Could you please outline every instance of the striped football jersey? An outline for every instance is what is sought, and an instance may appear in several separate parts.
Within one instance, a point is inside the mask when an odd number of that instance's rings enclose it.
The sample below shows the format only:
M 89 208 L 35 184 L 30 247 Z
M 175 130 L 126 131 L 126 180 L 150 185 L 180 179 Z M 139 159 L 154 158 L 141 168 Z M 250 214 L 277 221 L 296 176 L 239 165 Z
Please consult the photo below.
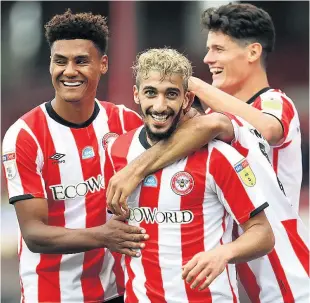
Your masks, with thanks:
M 269 154 L 270 147 L 267 142 L 255 128 L 244 120 L 238 117 L 225 113 L 231 120 L 234 127 L 235 138 L 231 145 L 237 150 L 246 158 L 254 171 L 257 183 L 263 190 L 269 206 L 265 211 L 267 217 L 272 227 L 275 238 L 275 246 L 272 252 L 265 256 L 244 264 L 237 264 L 237 273 L 249 297 L 253 303 L 266 303 L 270 302 L 293 303 L 291 302 L 305 303 L 309 301 L 310 294 L 309 285 L 309 252 L 308 233 L 306 228 L 298 214 L 285 194 L 286 189 L 273 171 Z M 238 233 L 241 234 L 242 230 L 238 227 Z
M 141 125 L 141 119 L 137 114 L 123 106 L 117 106 L 113 104 L 96 100 L 94 112 L 90 119 L 81 125 L 76 125 L 61 119 L 53 109 L 50 102 L 44 103 L 30 111 L 14 123 L 6 133 L 3 142 L 3 166 L 6 178 L 10 203 L 33 198 L 43 198 L 48 200 L 48 225 L 76 229 L 87 228 L 101 225 L 106 222 L 106 177 L 111 167 L 106 165 L 105 150 L 109 141 L 115 137 Z M 20 265 L 19 270 L 22 296 L 21 302 L 31 303 L 44 302 L 59 302 L 63 303 L 76 302 L 102 302 L 120 295 L 124 293 L 124 275 L 121 263 L 121 256 L 103 248 L 75 254 L 40 254 L 31 252 L 20 235 L 18 250 Z
M 229 145 L 220 141 L 215 140 L 206 147 L 189 156 L 178 161 L 173 164 L 146 177 L 143 181 L 129 197 L 127 201 L 130 211 L 128 224 L 143 227 L 150 237 L 141 253 L 141 258 L 125 257 L 125 303 L 132 303 L 164 303 L 178 303 L 239 302 L 235 266 L 231 264 L 227 265 L 225 270 L 203 291 L 193 290 L 182 279 L 182 267 L 197 253 L 210 250 L 218 246 L 232 241 L 232 224 L 234 220 L 240 225 L 269 205 L 256 183 L 254 173 L 244 157 Z M 108 150 L 114 168 L 117 172 L 150 147 L 147 142 L 145 129 L 142 127 L 118 137 Z

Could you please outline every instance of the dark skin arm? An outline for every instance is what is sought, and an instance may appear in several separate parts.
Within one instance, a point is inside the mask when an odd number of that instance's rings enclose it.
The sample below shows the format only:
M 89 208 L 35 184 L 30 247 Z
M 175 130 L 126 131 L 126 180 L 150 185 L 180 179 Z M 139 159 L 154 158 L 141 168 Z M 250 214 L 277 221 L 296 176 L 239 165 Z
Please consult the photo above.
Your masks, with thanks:
M 35 198 L 31 199 L 18 201 L 14 204 L 22 235 L 24 240 L 31 251 L 37 253 L 62 253 L 66 254 L 82 252 L 98 248 L 106 247 L 113 251 L 125 254 L 134 257 L 139 256 L 139 254 L 131 249 L 144 248 L 144 241 L 149 237 L 142 228 L 129 226 L 120 220 L 123 218 L 111 218 L 106 224 L 96 227 L 81 229 L 70 229 L 62 227 L 52 226 L 48 225 L 48 204 L 46 199 Z
M 124 168 L 115 174 L 110 181 L 107 190 L 107 201 L 109 209 L 116 215 L 121 215 L 128 212 L 126 201 L 128 197 L 143 179 L 148 175 L 192 153 L 205 145 L 216 137 L 225 141 L 230 141 L 234 138 L 233 127 L 230 121 L 225 115 L 218 113 L 213 113 L 209 115 L 202 115 L 196 116 L 182 123 L 173 134 L 167 140 L 162 140 L 147 150 Z M 123 208 L 124 212 L 120 209 Z
M 275 242 L 273 231 L 263 211 L 258 214 L 241 225 L 244 232 L 241 236 L 234 241 L 217 247 L 209 251 L 197 253 L 183 268 L 182 278 L 186 280 L 186 282 L 191 284 L 191 288 L 196 288 L 199 284 L 199 290 L 203 290 L 210 285 L 212 281 L 222 273 L 228 263 L 233 264 L 247 262 L 265 255 L 273 249 Z

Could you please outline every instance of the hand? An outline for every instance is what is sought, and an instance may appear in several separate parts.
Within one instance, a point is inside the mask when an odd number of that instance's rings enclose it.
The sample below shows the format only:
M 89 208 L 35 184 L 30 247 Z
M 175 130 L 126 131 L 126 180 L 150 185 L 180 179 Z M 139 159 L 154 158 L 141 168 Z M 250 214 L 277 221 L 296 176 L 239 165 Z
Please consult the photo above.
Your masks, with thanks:
M 223 245 L 217 248 L 207 252 L 201 252 L 197 254 L 185 265 L 181 268 L 183 269 L 182 278 L 186 280 L 187 283 L 191 283 L 191 288 L 194 289 L 200 284 L 199 290 L 202 290 L 209 286 L 213 280 L 223 272 L 228 262 L 228 258 L 226 257 L 227 251 Z M 202 280 L 204 282 L 201 284 Z
M 107 205 L 109 210 L 116 215 L 127 215 L 129 211 L 128 206 L 126 202 L 128 197 L 135 189 L 139 184 L 142 181 L 143 177 L 138 176 L 135 168 L 133 164 L 131 163 L 115 174 L 110 180 L 107 190 Z
M 131 257 L 139 257 L 142 253 L 135 251 L 135 249 L 142 249 L 145 247 L 145 243 L 142 242 L 146 240 L 150 237 L 145 233 L 145 230 L 138 227 L 130 226 L 123 222 L 124 217 L 119 217 L 113 216 L 107 223 L 99 227 L 101 229 L 96 234 L 96 238 L 101 241 L 104 242 L 104 246 L 108 248 L 110 251 L 114 251 L 123 254 L 125 254 Z

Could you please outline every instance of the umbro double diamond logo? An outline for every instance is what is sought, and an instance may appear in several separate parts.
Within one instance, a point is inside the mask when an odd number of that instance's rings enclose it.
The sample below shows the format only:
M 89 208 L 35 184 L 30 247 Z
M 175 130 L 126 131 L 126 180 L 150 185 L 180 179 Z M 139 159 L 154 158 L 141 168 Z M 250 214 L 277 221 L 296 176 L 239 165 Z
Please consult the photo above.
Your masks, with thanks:
M 50 157 L 48 158 L 54 160 L 53 163 L 54 164 L 66 163 L 65 162 L 65 160 L 61 158 L 65 157 L 65 154 L 60 153 L 56 153 Z

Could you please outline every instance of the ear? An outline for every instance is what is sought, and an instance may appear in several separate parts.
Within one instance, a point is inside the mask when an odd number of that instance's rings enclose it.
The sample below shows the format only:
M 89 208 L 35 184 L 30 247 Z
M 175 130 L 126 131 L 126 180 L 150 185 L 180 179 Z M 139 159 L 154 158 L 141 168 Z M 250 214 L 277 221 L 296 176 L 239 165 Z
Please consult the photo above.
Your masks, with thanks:
M 140 104 L 139 95 L 138 97 L 139 91 L 139 90 L 136 84 L 135 86 L 134 84 L 133 89 L 134 101 L 136 104 Z
M 107 55 L 103 55 L 100 60 L 100 71 L 102 75 L 106 73 L 108 70 L 108 57 Z
M 188 90 L 185 94 L 184 101 L 182 107 L 184 111 L 184 113 L 188 112 L 192 105 L 192 104 L 194 101 L 195 94 L 189 91 Z
M 261 44 L 259 43 L 253 43 L 247 46 L 248 50 L 248 60 L 251 64 L 252 63 L 256 61 L 261 59 L 260 58 L 262 54 L 263 49 Z

